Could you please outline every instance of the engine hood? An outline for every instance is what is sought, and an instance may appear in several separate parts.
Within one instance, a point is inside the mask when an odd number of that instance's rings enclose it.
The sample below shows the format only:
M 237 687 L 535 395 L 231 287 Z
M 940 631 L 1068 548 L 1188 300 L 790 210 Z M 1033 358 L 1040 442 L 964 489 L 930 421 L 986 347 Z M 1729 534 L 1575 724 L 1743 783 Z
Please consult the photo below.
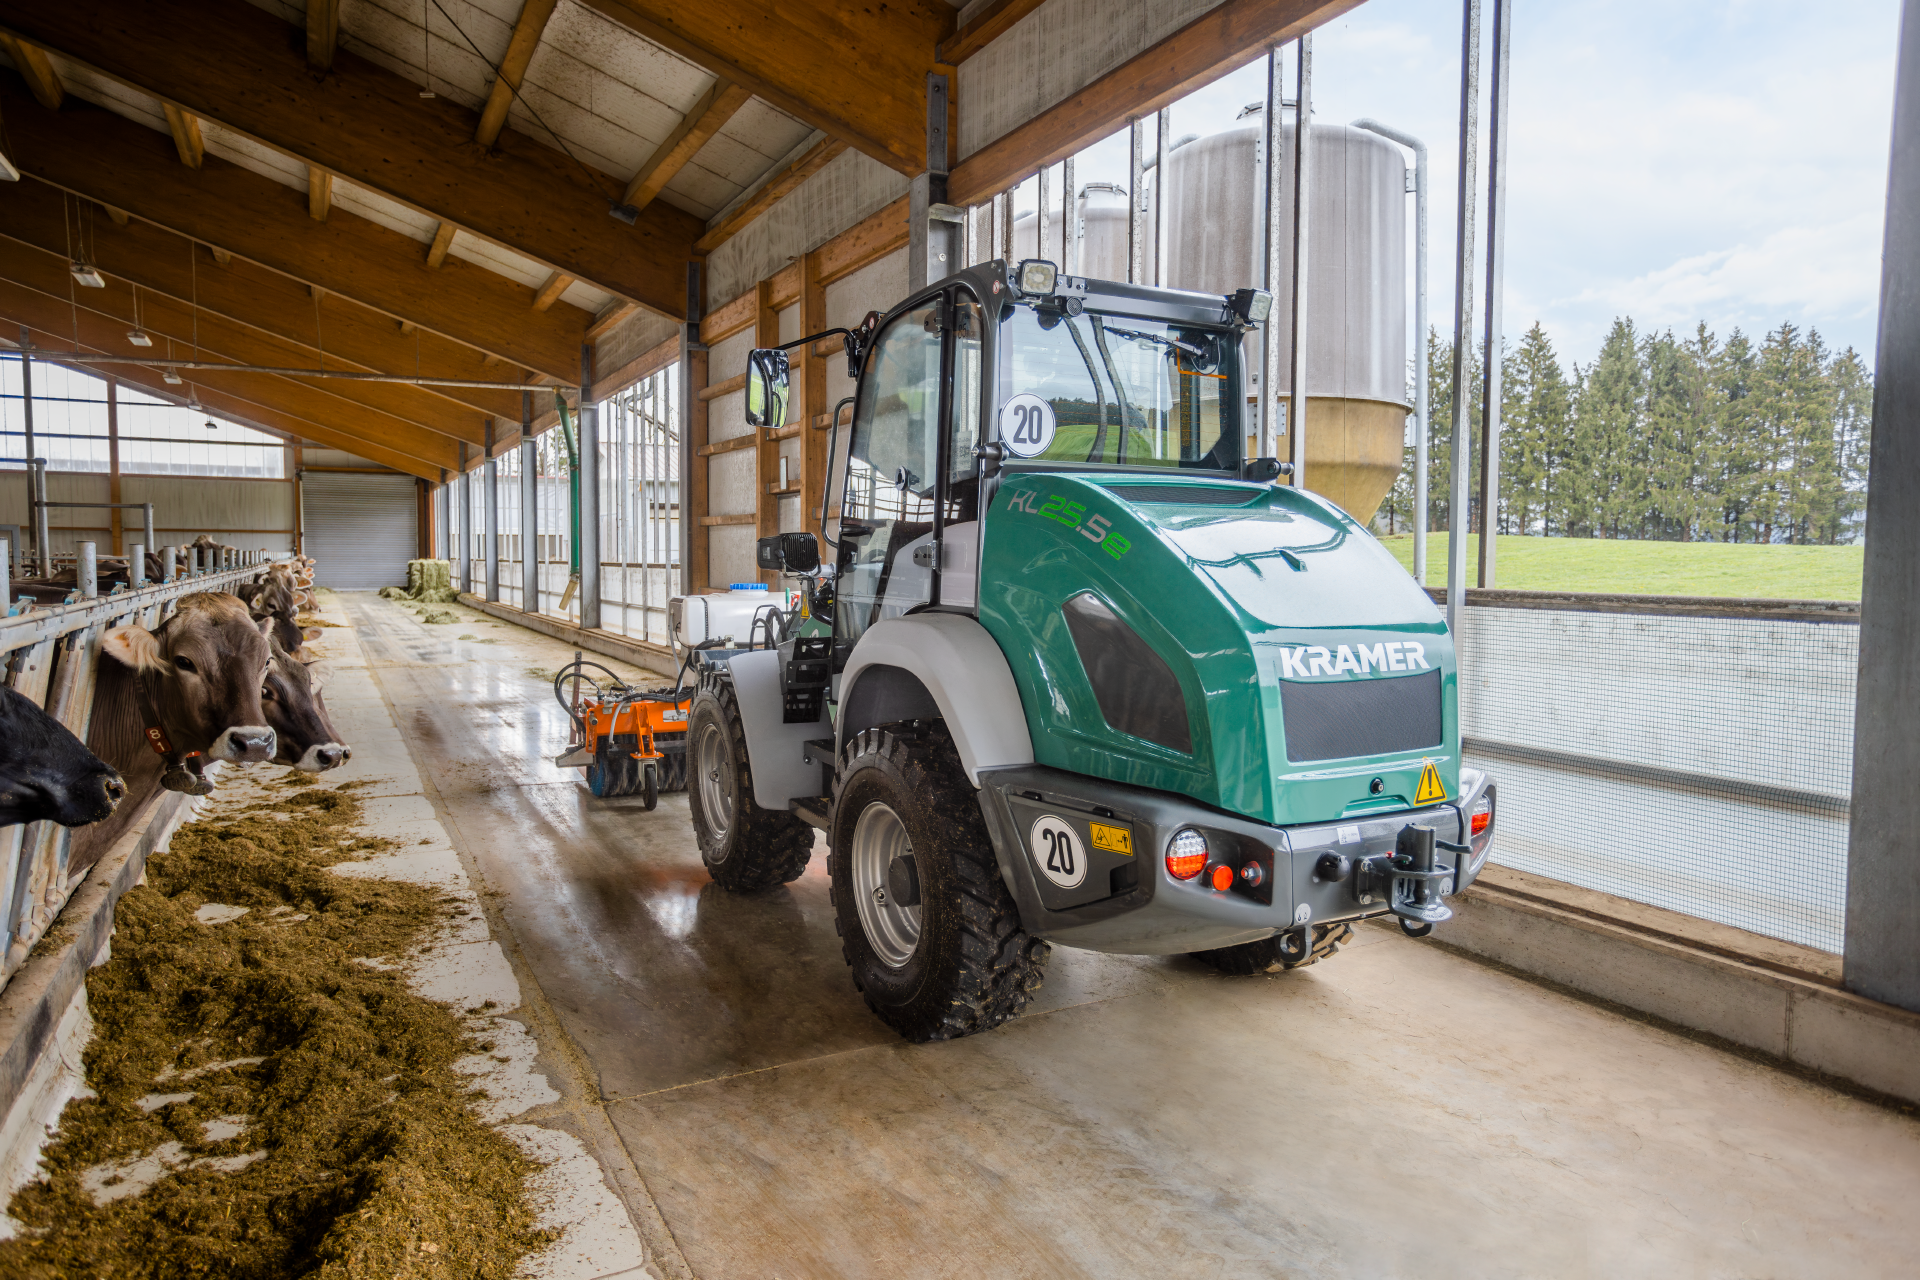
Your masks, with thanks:
M 1129 784 L 1176 792 L 1229 812 L 1277 824 L 1316 822 L 1416 806 L 1459 795 L 1457 684 L 1453 647 L 1439 611 L 1388 551 L 1358 523 L 1318 496 L 1296 489 L 1163 474 L 1020 472 L 1004 476 L 983 518 L 979 614 L 1015 672 L 1038 762 Z M 1163 709 L 1183 701 L 1188 735 L 1142 730 L 1167 718 L 1127 708 L 1142 701 Z M 1108 616 L 1138 637 L 1153 656 L 1115 657 L 1132 643 Z

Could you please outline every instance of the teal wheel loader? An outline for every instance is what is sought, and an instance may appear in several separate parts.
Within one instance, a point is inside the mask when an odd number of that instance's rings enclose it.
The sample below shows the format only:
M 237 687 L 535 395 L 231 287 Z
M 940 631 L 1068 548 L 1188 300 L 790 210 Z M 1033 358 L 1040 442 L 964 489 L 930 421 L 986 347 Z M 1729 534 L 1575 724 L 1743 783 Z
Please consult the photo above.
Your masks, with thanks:
M 1045 261 L 983 263 L 930 286 L 841 336 L 856 384 L 846 458 L 834 468 L 835 522 L 760 540 L 759 566 L 800 580 L 799 607 L 765 606 L 744 635 L 706 641 L 688 719 L 689 806 L 702 857 L 716 882 L 743 893 L 796 879 L 824 831 L 836 921 L 855 984 L 873 1011 L 909 1041 L 940 1040 L 988 1029 L 1018 1014 L 1039 984 L 1051 944 L 1125 954 L 1188 954 L 1231 974 L 1307 966 L 1336 952 L 1362 918 L 1393 915 L 1410 935 L 1428 934 L 1487 860 L 1497 801 L 1491 778 L 1461 763 L 1454 645 L 1434 604 L 1368 531 L 1328 501 L 1284 482 L 1278 460 L 1250 456 L 1243 338 L 1265 320 L 1270 296 L 1248 289 L 1227 298 L 1065 276 Z M 749 356 L 746 417 L 758 429 L 786 421 L 788 363 L 784 347 Z

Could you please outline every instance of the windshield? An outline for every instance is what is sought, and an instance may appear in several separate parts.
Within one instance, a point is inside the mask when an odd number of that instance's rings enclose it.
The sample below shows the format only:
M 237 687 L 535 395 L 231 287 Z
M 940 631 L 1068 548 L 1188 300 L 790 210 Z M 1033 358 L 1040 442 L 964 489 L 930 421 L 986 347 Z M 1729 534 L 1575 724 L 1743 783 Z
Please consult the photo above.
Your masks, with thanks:
M 1005 322 L 1000 384 L 1007 395 L 1000 413 L 1001 438 L 1015 460 L 1232 470 L 1239 464 L 1238 413 L 1232 389 L 1236 382 L 1237 336 L 1213 329 L 1183 327 L 1155 320 L 1087 312 L 1077 316 L 1017 306 Z

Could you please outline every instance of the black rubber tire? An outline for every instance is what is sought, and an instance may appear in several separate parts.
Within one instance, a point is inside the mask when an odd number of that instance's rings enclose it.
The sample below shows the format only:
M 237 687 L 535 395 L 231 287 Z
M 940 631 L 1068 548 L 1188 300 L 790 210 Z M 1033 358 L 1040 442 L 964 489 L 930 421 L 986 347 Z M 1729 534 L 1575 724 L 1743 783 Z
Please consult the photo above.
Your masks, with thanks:
M 753 799 L 751 768 L 734 687 L 729 679 L 710 674 L 704 677 L 689 712 L 687 745 L 689 810 L 701 857 L 714 881 L 732 892 L 752 892 L 798 879 L 811 857 L 814 829 L 793 813 L 762 808 Z M 694 755 L 712 727 L 711 739 L 723 754 L 717 761 L 696 760 Z M 697 769 L 716 770 L 710 787 L 701 785 Z M 730 812 L 709 813 L 712 798 Z
M 1193 957 L 1225 973 L 1236 975 L 1280 972 L 1304 967 L 1335 955 L 1352 937 L 1353 925 L 1349 920 L 1328 925 L 1314 925 L 1314 939 L 1310 954 L 1304 958 L 1292 958 L 1288 947 L 1293 931 L 1252 942 L 1192 953 Z
M 836 774 L 829 867 L 837 927 L 854 982 L 875 1014 L 909 1042 L 947 1040 L 991 1029 L 1019 1015 L 1041 984 L 1050 946 L 1021 930 L 1016 903 L 1003 882 L 978 800 L 943 724 L 889 725 L 861 732 L 844 748 Z M 861 812 L 876 801 L 892 808 L 905 829 L 919 877 L 921 932 L 911 955 L 900 969 L 885 965 L 869 943 L 854 897 L 851 840 Z
M 635 765 L 641 774 L 640 793 L 643 798 L 644 810 L 653 811 L 657 806 L 659 794 L 658 785 L 658 772 L 656 763 L 635 761 Z

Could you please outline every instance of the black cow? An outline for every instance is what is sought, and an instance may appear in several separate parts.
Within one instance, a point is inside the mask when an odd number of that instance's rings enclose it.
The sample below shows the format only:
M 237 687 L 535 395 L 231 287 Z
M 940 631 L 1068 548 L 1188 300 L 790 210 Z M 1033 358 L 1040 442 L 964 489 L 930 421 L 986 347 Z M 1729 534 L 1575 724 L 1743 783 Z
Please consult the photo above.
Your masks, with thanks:
M 92 753 L 74 734 L 30 699 L 12 689 L 0 685 L 0 826 L 50 819 L 69 828 L 97 822 L 111 814 L 126 792 L 118 772 Z

